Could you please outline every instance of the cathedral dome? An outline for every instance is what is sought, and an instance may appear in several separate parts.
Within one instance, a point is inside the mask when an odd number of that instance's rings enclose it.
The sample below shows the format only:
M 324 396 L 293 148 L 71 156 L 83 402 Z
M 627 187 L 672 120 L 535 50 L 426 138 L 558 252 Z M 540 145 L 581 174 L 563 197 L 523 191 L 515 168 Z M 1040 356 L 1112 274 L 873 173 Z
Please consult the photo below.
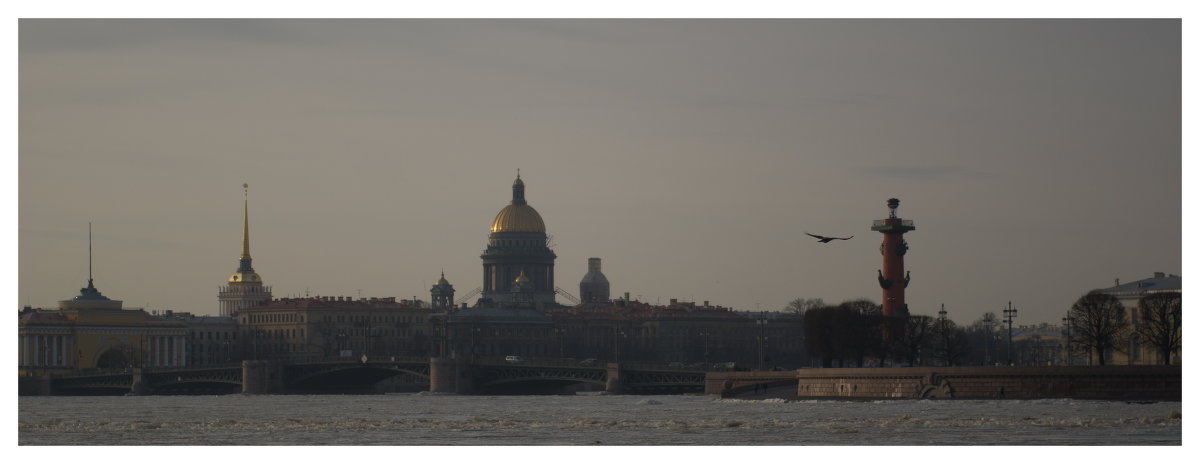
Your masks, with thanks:
M 491 232 L 532 232 L 545 233 L 545 225 L 539 213 L 533 208 L 527 204 L 510 204 L 504 208 L 498 213 L 493 222 L 491 228 Z
M 539 213 L 525 201 L 524 194 L 525 185 L 518 175 L 513 184 L 513 196 L 511 204 L 502 209 L 497 215 L 493 221 L 491 228 L 491 233 L 504 232 L 526 232 L 545 233 L 545 225 Z

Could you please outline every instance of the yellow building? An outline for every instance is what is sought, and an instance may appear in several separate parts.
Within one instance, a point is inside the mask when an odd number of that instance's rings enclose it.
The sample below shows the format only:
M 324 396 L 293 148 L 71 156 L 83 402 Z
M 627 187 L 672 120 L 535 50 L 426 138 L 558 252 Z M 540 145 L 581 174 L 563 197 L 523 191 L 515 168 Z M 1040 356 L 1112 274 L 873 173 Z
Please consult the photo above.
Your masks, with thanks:
M 94 286 L 90 277 L 87 285 L 77 297 L 59 302 L 59 309 L 51 310 L 26 308 L 19 314 L 19 374 L 50 373 L 98 369 L 125 369 L 135 367 L 174 367 L 186 365 L 186 327 L 183 322 L 166 320 L 150 314 L 141 309 L 122 309 L 122 301 L 106 298 Z

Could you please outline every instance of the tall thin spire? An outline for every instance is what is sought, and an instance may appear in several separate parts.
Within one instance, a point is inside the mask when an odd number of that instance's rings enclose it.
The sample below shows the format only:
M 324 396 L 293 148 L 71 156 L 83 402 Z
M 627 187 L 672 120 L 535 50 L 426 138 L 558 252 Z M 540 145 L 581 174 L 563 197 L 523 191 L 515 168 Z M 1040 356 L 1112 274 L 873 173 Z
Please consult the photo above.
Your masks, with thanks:
M 244 217 L 243 240 L 243 245 L 241 259 L 250 259 L 249 244 L 248 219 L 248 183 L 243 183 L 244 191 Z
M 88 280 L 90 288 L 92 285 L 93 278 L 92 261 L 92 224 L 93 223 L 89 222 L 89 278 Z

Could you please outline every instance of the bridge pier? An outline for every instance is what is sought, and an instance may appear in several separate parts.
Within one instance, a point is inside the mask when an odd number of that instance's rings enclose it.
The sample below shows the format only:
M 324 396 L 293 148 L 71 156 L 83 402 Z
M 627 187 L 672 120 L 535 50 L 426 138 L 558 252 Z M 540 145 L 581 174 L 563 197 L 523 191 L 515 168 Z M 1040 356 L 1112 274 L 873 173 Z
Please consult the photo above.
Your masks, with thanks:
M 605 390 L 611 394 L 624 394 L 624 387 L 619 363 L 608 363 L 607 366 Z
M 46 374 L 36 374 L 38 375 L 24 376 L 19 377 L 19 395 L 30 396 L 49 396 L 53 394 L 52 383 L 52 379 L 50 375 Z
M 474 368 L 469 362 L 454 358 L 435 357 L 430 359 L 429 377 L 430 381 L 430 392 L 439 393 L 472 394 L 474 389 Z
M 282 393 L 284 389 L 282 370 L 282 365 L 276 361 L 264 360 L 247 360 L 242 362 L 242 393 L 251 394 L 259 394 Z
M 132 371 L 131 385 L 129 395 L 148 395 L 152 393 L 152 391 L 144 377 L 144 368 L 134 368 Z

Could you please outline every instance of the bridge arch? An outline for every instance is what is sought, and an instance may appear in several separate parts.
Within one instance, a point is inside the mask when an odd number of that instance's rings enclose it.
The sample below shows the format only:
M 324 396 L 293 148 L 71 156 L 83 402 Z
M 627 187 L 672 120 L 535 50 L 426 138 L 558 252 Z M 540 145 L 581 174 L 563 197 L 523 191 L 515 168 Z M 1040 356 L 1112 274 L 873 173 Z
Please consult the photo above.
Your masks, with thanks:
M 123 369 L 128 367 L 133 363 L 128 354 L 120 345 L 108 348 L 97 357 L 96 364 L 96 368 L 103 369 Z

